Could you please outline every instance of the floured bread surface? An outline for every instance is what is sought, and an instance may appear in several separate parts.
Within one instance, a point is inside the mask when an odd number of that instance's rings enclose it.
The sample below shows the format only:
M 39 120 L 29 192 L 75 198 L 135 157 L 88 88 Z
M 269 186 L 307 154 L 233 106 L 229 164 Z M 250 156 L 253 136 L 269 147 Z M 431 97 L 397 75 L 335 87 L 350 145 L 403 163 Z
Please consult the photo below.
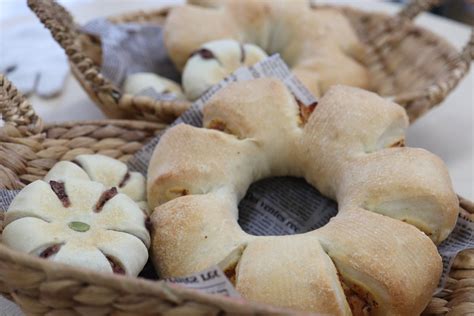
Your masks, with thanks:
M 143 210 L 148 213 L 148 209 L 146 201 L 146 190 L 145 177 L 138 172 L 129 171 L 126 164 L 118 160 L 104 155 L 96 154 L 84 154 L 76 157 L 72 162 L 68 161 L 62 161 L 53 166 L 44 179 L 47 182 L 51 180 L 63 180 L 71 177 L 99 182 L 108 187 L 116 187 L 119 192 L 125 194 L 138 203 Z
M 242 43 L 249 56 L 261 56 L 260 50 L 269 55 L 278 53 L 290 67 L 301 82 L 316 96 L 324 94 L 332 85 L 341 84 L 366 88 L 370 87 L 368 71 L 363 64 L 366 49 L 355 33 L 347 18 L 339 11 L 327 8 L 311 8 L 308 0 L 256 0 L 252 1 L 228 0 L 226 1 L 193 1 L 189 4 L 172 8 L 165 22 L 164 29 L 164 42 L 170 57 L 178 68 L 185 71 L 183 75 L 186 94 L 193 99 L 197 97 L 211 81 L 219 82 L 217 73 L 224 68 L 218 67 L 217 60 L 222 60 L 221 64 L 226 68 L 228 64 L 225 59 L 230 60 L 234 56 L 243 56 L 238 50 L 221 44 L 234 41 Z M 206 61 L 194 55 L 204 48 L 214 53 L 214 61 Z M 253 50 L 247 49 L 246 44 L 252 45 Z M 195 69 L 192 76 L 189 68 Z M 204 78 L 199 79 L 199 74 L 204 74 Z M 215 41 L 221 41 L 218 46 Z M 251 63 L 246 60 L 243 64 Z
M 123 86 L 123 91 L 129 94 L 136 95 L 150 88 L 154 90 L 158 94 L 164 94 L 179 99 L 185 99 L 181 88 L 179 84 L 169 79 L 160 76 L 154 73 L 144 72 L 129 75 L 125 80 Z
M 148 200 L 154 211 L 152 215 L 152 238 L 153 260 L 163 276 L 184 276 L 217 263 L 222 267 L 243 297 L 255 301 L 309 311 L 338 315 L 415 315 L 421 313 L 428 303 L 441 274 L 442 264 L 435 245 L 441 242 L 454 227 L 458 213 L 457 202 L 445 165 L 439 158 L 424 150 L 403 147 L 408 118 L 401 107 L 374 94 L 357 88 L 338 86 L 331 87 L 316 106 L 305 108 L 296 102 L 283 83 L 270 77 L 230 84 L 215 94 L 203 108 L 204 129 L 181 124 L 168 129 L 155 149 L 149 166 L 147 183 Z M 302 176 L 323 194 L 337 200 L 340 211 L 325 227 L 304 234 L 289 236 L 253 236 L 243 232 L 238 223 L 238 203 L 252 182 L 271 176 Z
M 198 98 L 213 85 L 219 82 L 239 68 L 253 65 L 267 57 L 267 55 L 262 49 L 255 45 L 251 44 L 244 44 L 234 40 L 218 40 L 206 43 L 191 54 L 184 68 L 182 78 L 183 88 L 188 99 L 193 100 Z
M 84 165 L 86 171 L 72 162 L 60 162 L 53 167 L 43 180 L 38 180 L 26 186 L 14 199 L 6 212 L 2 237 L 2 243 L 11 248 L 53 261 L 96 270 L 102 272 L 110 272 L 121 274 L 138 275 L 147 261 L 150 242 L 149 232 L 145 226 L 146 215 L 137 203 L 125 194 L 119 192 L 116 186 L 107 186 L 107 184 L 120 182 L 127 168 L 124 164 L 113 159 L 85 155 L 78 158 Z M 142 195 L 136 194 L 137 190 L 130 190 L 132 196 L 143 198 L 144 190 L 142 182 Z M 101 182 L 91 181 L 91 177 L 97 177 Z M 103 174 L 105 168 L 109 169 Z

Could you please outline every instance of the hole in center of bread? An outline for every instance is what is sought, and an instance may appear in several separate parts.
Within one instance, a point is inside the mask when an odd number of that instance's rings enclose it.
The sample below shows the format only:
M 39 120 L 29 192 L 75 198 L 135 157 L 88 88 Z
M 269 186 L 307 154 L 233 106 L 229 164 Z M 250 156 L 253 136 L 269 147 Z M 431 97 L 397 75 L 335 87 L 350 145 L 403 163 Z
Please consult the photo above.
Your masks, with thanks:
M 331 218 L 337 214 L 337 203 L 323 195 L 303 179 L 294 177 L 271 177 L 253 183 L 249 188 L 245 196 L 239 204 L 239 223 L 243 230 L 250 234 L 259 236 L 274 235 L 288 235 L 304 233 L 324 226 Z

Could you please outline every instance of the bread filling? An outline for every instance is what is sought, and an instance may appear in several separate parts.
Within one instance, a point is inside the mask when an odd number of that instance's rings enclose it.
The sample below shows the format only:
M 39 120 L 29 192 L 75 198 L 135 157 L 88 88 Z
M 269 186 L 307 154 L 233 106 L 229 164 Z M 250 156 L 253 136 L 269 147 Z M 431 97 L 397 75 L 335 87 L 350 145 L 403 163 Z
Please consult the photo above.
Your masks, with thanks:
M 42 258 L 47 259 L 58 253 L 62 245 L 63 244 L 55 244 L 46 248 L 42 251 L 39 253 L 39 257 Z
M 118 188 L 120 188 L 124 187 L 129 180 L 131 176 L 130 172 L 128 170 L 120 182 L 118 186 L 120 187 Z
M 236 263 L 228 267 L 224 270 L 224 273 L 229 280 L 232 284 L 234 287 L 236 284 L 236 269 L 238 262 L 236 262 Z
M 101 211 L 105 204 L 116 195 L 118 194 L 117 188 L 113 187 L 103 192 L 95 206 L 95 208 L 94 210 L 96 213 Z
M 370 153 L 378 151 L 387 148 L 405 147 L 405 134 L 406 130 L 405 121 L 401 118 L 398 119 L 391 123 L 379 137 L 376 142 L 374 147 L 370 146 L 366 148 L 366 153 Z
M 295 98 L 299 108 L 299 113 L 298 122 L 300 126 L 304 126 L 308 121 L 311 115 L 316 107 L 318 103 L 316 102 L 313 103 L 307 106 L 302 103 L 299 99 Z
M 235 288 L 237 280 L 237 267 L 240 260 L 246 247 L 246 245 L 241 245 L 235 249 L 225 258 L 221 261 L 218 265 L 223 271 L 226 276 Z
M 343 279 L 339 272 L 337 272 L 338 277 L 351 310 L 352 314 L 355 316 L 365 316 L 370 315 L 372 311 L 378 304 L 373 298 L 368 291 L 364 290 L 362 287 Z
M 118 262 L 118 260 L 110 256 L 104 254 L 110 265 L 114 274 L 125 274 L 125 270 L 123 266 Z
M 241 137 L 234 131 L 228 128 L 227 124 L 222 120 L 220 119 L 213 119 L 207 124 L 206 128 L 220 131 L 227 134 L 232 135 L 238 138 L 239 139 L 241 139 Z
M 169 201 L 182 196 L 189 195 L 190 191 L 187 189 L 179 187 L 174 187 L 176 188 L 172 188 L 166 191 L 166 195 L 167 201 Z
M 398 147 L 405 147 L 405 141 L 404 139 L 400 139 L 400 140 L 396 142 L 389 146 L 389 147 L 393 148 Z
M 220 64 L 220 62 L 214 54 L 213 52 L 208 49 L 204 48 L 202 48 L 197 50 L 192 53 L 191 54 L 189 58 L 194 57 L 192 56 L 198 55 L 204 59 L 216 59 Z
M 65 185 L 63 182 L 60 182 L 52 180 L 49 183 L 51 188 L 61 202 L 64 207 L 68 208 L 71 204 L 69 197 L 66 192 Z

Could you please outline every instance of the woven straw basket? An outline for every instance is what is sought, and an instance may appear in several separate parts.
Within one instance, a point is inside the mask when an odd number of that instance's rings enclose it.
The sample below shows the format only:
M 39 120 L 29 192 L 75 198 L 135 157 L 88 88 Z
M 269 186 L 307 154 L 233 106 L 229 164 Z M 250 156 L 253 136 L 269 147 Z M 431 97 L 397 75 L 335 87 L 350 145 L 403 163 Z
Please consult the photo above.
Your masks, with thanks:
M 394 17 L 388 15 L 369 13 L 347 7 L 336 7 L 344 13 L 352 23 L 361 39 L 370 48 L 365 62 L 370 69 L 375 91 L 384 96 L 393 96 L 396 102 L 405 107 L 412 122 L 439 103 L 449 94 L 468 71 L 474 52 L 474 38 L 469 42 L 461 53 L 441 38 L 430 32 L 413 24 L 412 19 L 438 1 L 434 0 L 415 0 Z M 63 47 L 69 58 L 72 71 L 82 86 L 94 102 L 98 104 L 104 113 L 112 118 L 129 118 L 168 123 L 172 121 L 191 105 L 186 101 L 158 101 L 146 96 L 135 96 L 128 94 L 122 94 L 120 89 L 101 75 L 101 45 L 100 40 L 82 33 L 70 14 L 63 7 L 51 0 L 28 0 L 29 5 L 43 23 L 51 32 L 55 40 Z M 170 9 L 168 8 L 143 12 L 138 12 L 110 18 L 113 23 L 136 22 L 146 22 L 162 25 Z
M 63 265 L 14 251 L 0 244 L 0 293 L 15 300 L 28 315 L 130 315 L 179 315 L 184 313 L 203 314 L 288 314 L 293 312 L 241 300 L 205 294 L 170 285 L 162 282 L 95 272 Z M 100 153 L 125 161 L 131 157 L 143 144 L 166 126 L 160 123 L 140 121 L 114 120 L 90 121 L 44 125 L 27 100 L 0 73 L 0 110 L 6 125 L 0 129 L 0 189 L 20 189 L 30 182 L 42 178 L 57 161 L 74 159 L 78 154 Z M 474 251 L 467 250 L 458 255 L 445 288 L 437 297 L 434 297 L 424 313 L 432 315 L 466 315 L 474 310 Z M 474 203 L 460 198 L 461 211 L 474 217 Z M 0 209 L 0 237 L 3 214 Z

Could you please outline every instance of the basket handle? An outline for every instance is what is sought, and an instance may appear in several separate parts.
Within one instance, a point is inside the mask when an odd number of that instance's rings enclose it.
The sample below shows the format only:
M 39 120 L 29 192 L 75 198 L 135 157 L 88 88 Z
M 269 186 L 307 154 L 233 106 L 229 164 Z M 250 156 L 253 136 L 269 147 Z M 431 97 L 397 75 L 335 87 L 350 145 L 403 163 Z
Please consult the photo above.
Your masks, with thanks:
M 404 104 L 407 111 L 411 113 L 411 121 L 415 120 L 424 113 L 438 104 L 452 91 L 469 71 L 471 63 L 474 58 L 474 27 L 471 30 L 471 35 L 469 40 L 460 53 L 460 54 L 448 61 L 448 64 L 450 68 L 450 74 L 444 79 L 426 88 L 423 92 L 416 95 L 406 94 L 399 97 L 394 101 L 397 103 Z
M 120 90 L 110 81 L 101 75 L 100 68 L 93 61 L 92 59 L 83 53 L 77 38 L 80 33 L 72 16 L 65 8 L 53 0 L 28 0 L 27 2 L 29 7 L 36 15 L 44 26 L 50 31 L 52 36 L 64 50 L 70 61 L 74 63 L 76 69 L 80 75 L 95 84 L 95 91 L 96 97 L 100 99 L 107 98 L 108 103 L 111 101 L 117 105 L 121 96 Z
M 438 5 L 443 1 L 441 0 L 413 0 L 400 11 L 399 11 L 397 15 L 399 19 L 404 20 L 413 20 L 416 16 L 425 11 L 430 9 L 434 6 Z
M 35 112 L 31 104 L 3 74 L 0 74 L 0 112 L 7 126 L 12 126 L 23 135 L 35 135 L 41 133 L 43 130 L 43 123 L 40 117 Z

